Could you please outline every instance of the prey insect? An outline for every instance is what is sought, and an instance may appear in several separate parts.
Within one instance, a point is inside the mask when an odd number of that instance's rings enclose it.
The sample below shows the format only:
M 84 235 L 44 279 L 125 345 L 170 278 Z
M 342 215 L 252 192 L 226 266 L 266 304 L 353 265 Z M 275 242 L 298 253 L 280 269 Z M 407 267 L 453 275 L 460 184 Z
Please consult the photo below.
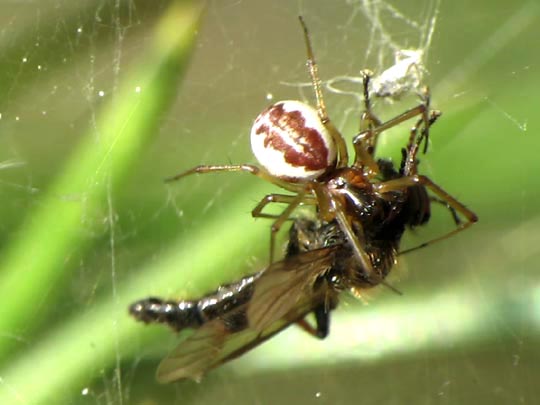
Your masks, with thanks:
M 337 306 L 339 294 L 346 289 L 358 295 L 362 289 L 374 286 L 356 260 L 337 222 L 324 223 L 317 220 L 296 219 L 291 227 L 285 258 L 256 273 L 247 276 L 234 283 L 220 286 L 217 290 L 199 299 L 176 301 L 150 297 L 130 305 L 130 312 L 137 320 L 147 323 L 163 323 L 178 331 L 188 328 L 196 329 L 194 333 L 185 340 L 162 361 L 157 370 L 157 380 L 164 383 L 186 378 L 200 380 L 207 371 L 239 356 L 295 323 L 311 334 L 321 339 L 329 335 L 330 313 Z M 367 236 L 370 242 L 365 248 L 373 266 L 384 279 L 394 264 L 399 243 L 407 218 L 398 214 L 394 219 L 380 227 L 371 228 Z M 315 315 L 316 327 L 311 326 L 305 319 L 310 312 Z
M 476 215 L 428 178 L 418 173 L 418 153 L 422 146 L 425 154 L 428 145 L 430 128 L 440 115 L 438 111 L 430 109 L 430 96 L 427 87 L 421 91 L 419 105 L 385 122 L 379 120 L 372 110 L 369 91 L 371 72 L 364 71 L 364 111 L 361 116 L 359 133 L 353 138 L 355 156 L 351 166 L 344 139 L 328 117 L 307 29 L 301 17 L 308 57 L 307 63 L 317 102 L 316 109 L 298 101 L 281 101 L 267 108 L 256 119 L 251 132 L 252 150 L 262 167 L 247 164 L 198 166 L 169 179 L 176 180 L 195 173 L 241 171 L 250 173 L 293 193 L 266 195 L 252 212 L 253 216 L 273 219 L 270 248 L 270 266 L 235 283 L 219 287 L 215 292 L 196 300 L 166 300 L 151 298 L 139 301 L 130 306 L 130 313 L 139 321 L 165 323 L 177 331 L 192 327 L 196 331 L 163 360 L 158 369 L 157 378 L 162 383 L 184 378 L 199 379 L 206 371 L 238 356 L 268 339 L 291 324 L 296 323 L 315 336 L 322 338 L 329 333 L 329 313 L 337 306 L 339 292 L 347 290 L 358 296 L 362 290 L 383 284 L 397 257 L 401 238 L 405 230 L 426 224 L 430 219 L 432 202 L 440 203 L 447 207 L 455 221 L 455 230 L 407 251 L 413 250 L 444 239 L 465 229 L 477 221 Z M 378 137 L 383 131 L 416 117 L 398 169 L 390 161 L 375 158 Z M 286 257 L 274 263 L 275 235 L 300 204 L 314 207 L 315 219 L 295 219 L 292 225 Z M 285 203 L 286 207 L 280 215 L 266 214 L 263 209 L 270 203 Z M 316 326 L 312 327 L 305 319 L 309 313 L 315 314 Z

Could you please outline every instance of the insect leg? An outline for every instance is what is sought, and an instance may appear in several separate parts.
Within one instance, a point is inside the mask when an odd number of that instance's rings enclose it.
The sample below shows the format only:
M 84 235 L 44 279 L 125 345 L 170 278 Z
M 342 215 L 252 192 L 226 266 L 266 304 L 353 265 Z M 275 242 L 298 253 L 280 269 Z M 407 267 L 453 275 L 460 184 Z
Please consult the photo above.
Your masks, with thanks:
M 455 222 L 456 226 L 458 226 L 461 224 L 461 220 L 457 214 L 457 212 L 447 201 L 440 199 L 436 197 L 430 196 L 430 201 L 433 202 L 443 205 L 450 213 L 454 222 Z
M 316 322 L 316 336 L 321 339 L 323 339 L 327 337 L 329 333 L 330 323 L 330 311 L 327 309 L 325 304 L 318 306 L 314 311 Z
M 303 330 L 311 335 L 316 338 L 323 339 L 327 337 L 329 333 L 330 321 L 330 312 L 323 303 L 321 305 L 315 308 L 313 312 L 315 316 L 316 326 L 314 327 L 305 319 L 301 319 L 296 322 Z

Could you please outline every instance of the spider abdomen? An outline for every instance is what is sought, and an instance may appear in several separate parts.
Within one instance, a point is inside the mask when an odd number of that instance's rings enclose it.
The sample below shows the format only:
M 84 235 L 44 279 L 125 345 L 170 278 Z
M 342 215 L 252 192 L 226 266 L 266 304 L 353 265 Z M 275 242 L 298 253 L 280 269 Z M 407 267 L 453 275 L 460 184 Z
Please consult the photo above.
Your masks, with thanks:
M 269 107 L 257 117 L 251 131 L 251 144 L 254 155 L 262 166 L 273 176 L 291 181 L 300 181 L 316 179 L 335 166 L 337 154 L 334 141 L 328 130 L 322 123 L 316 110 L 307 104 L 297 101 L 288 100 L 279 102 Z

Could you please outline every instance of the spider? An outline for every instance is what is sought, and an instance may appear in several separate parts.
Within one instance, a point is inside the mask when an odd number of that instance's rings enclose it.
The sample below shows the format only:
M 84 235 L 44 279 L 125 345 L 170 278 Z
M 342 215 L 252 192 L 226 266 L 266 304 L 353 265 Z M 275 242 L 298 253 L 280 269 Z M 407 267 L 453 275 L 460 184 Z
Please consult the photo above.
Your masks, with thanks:
M 373 283 L 381 282 L 381 277 L 376 271 L 365 249 L 365 232 L 360 221 L 353 221 L 355 215 L 362 215 L 368 208 L 350 192 L 351 187 L 379 199 L 406 200 L 419 188 L 430 191 L 434 196 L 429 200 L 441 203 L 449 209 L 456 223 L 456 228 L 440 237 L 408 250 L 414 250 L 449 237 L 471 226 L 478 219 L 474 213 L 427 177 L 418 173 L 418 151 L 424 142 L 424 154 L 427 149 L 430 127 L 441 113 L 430 109 L 430 94 L 427 86 L 420 91 L 420 104 L 385 122 L 378 119 L 372 110 L 369 91 L 371 71 L 363 70 L 364 111 L 360 118 L 360 132 L 353 138 L 354 158 L 349 166 L 349 154 L 344 138 L 328 116 L 321 88 L 321 84 L 308 30 L 303 18 L 299 16 L 307 52 L 307 66 L 316 98 L 316 109 L 303 102 L 292 100 L 280 101 L 267 108 L 256 118 L 251 130 L 251 142 L 252 150 L 260 166 L 250 164 L 230 165 L 199 165 L 167 179 L 167 183 L 194 174 L 221 172 L 246 172 L 277 185 L 292 194 L 267 194 L 252 210 L 253 217 L 271 218 L 270 263 L 274 261 L 276 234 L 299 205 L 310 205 L 316 208 L 318 219 L 325 222 L 335 221 L 345 236 L 359 265 L 364 269 L 367 276 L 373 278 Z M 416 116 L 418 120 L 411 130 L 407 146 L 402 151 L 403 158 L 398 174 L 389 178 L 383 171 L 384 167 L 374 158 L 378 136 L 384 131 Z M 279 216 L 263 212 L 265 207 L 272 203 L 287 204 Z M 419 212 L 416 220 L 408 224 L 412 227 L 426 222 L 430 215 L 428 202 L 425 212 Z M 459 218 L 458 213 L 465 218 L 465 223 Z M 422 191 L 421 195 L 427 195 L 427 191 Z
M 158 367 L 157 378 L 161 383 L 186 378 L 199 380 L 207 371 L 239 356 L 257 346 L 294 323 L 317 338 L 325 338 L 329 332 L 330 314 L 338 305 L 338 295 L 346 289 L 356 296 L 361 296 L 364 290 L 382 284 L 396 291 L 384 281 L 396 262 L 397 256 L 446 238 L 467 228 L 477 221 L 476 215 L 425 176 L 419 175 L 417 155 L 423 143 L 424 154 L 428 145 L 429 129 L 441 113 L 430 108 L 429 89 L 421 89 L 419 105 L 385 122 L 378 119 L 372 111 L 369 92 L 371 72 L 363 71 L 364 111 L 361 116 L 359 133 L 353 139 L 355 158 L 350 166 L 344 139 L 328 118 L 308 32 L 304 20 L 300 18 L 307 49 L 309 71 L 317 100 L 316 109 L 298 101 L 281 101 L 269 107 L 258 116 L 251 131 L 252 149 L 261 165 L 221 165 L 197 166 L 167 180 L 172 181 L 191 174 L 228 171 L 245 171 L 280 186 L 293 194 L 270 194 L 264 197 L 252 212 L 253 216 L 275 219 L 271 230 L 270 265 L 263 269 L 196 299 L 175 300 L 152 297 L 137 301 L 128 308 L 132 316 L 141 322 L 166 324 L 176 331 L 191 329 L 196 330 L 165 358 Z M 432 202 L 444 204 L 452 215 L 457 228 L 444 235 L 410 249 L 399 251 L 400 241 L 406 229 L 426 224 L 430 217 Z M 413 117 L 418 117 L 411 131 L 398 169 L 388 160 L 375 158 L 378 134 Z M 284 260 L 273 262 L 275 236 L 284 222 L 293 219 Z M 301 203 L 316 207 L 316 218 L 292 218 L 292 213 Z M 262 211 L 270 203 L 288 204 L 280 215 L 267 214 Z M 315 327 L 306 318 L 310 313 L 314 313 Z

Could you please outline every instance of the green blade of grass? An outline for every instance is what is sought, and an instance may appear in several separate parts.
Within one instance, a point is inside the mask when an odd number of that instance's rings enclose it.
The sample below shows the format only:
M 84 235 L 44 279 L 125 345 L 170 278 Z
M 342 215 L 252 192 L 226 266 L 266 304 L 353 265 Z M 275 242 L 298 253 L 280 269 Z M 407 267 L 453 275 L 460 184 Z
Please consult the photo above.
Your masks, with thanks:
M 40 305 L 68 269 L 62 264 L 69 255 L 83 251 L 85 247 L 84 228 L 81 223 L 85 210 L 106 206 L 107 197 L 111 189 L 125 178 L 136 161 L 139 151 L 158 129 L 161 115 L 173 102 L 179 79 L 186 66 L 193 45 L 201 9 L 196 1 L 174 3 L 158 24 L 152 48 L 152 57 L 146 57 L 139 68 L 126 78 L 112 101 L 104 108 L 93 129 L 84 136 L 83 141 L 66 164 L 60 176 L 44 197 L 38 209 L 30 215 L 17 236 L 6 249 L 0 264 L 0 305 L 3 309 L 0 319 L 0 331 L 16 335 L 27 329 L 31 322 L 39 316 Z M 4 338 L 0 347 L 0 359 L 5 358 L 15 342 Z
M 220 268 L 230 273 L 247 248 L 268 235 L 265 228 L 254 227 L 252 217 L 244 216 L 225 216 L 211 221 L 188 239 L 182 237 L 159 262 L 143 267 L 136 277 L 120 286 L 117 296 L 103 298 L 85 312 L 65 322 L 3 371 L 0 403 L 12 403 L 16 401 L 34 404 L 62 403 L 78 394 L 101 372 L 112 368 L 118 356 L 126 358 L 141 352 L 140 337 L 158 330 L 136 322 L 127 315 L 127 305 L 152 290 L 166 291 L 172 285 L 178 286 L 190 284 L 194 289 L 206 282 L 208 270 Z M 434 294 L 409 294 L 404 297 L 391 295 L 391 301 L 378 303 L 369 309 L 359 307 L 339 310 L 330 341 L 321 350 L 321 343 L 302 334 L 288 332 L 287 345 L 295 348 L 293 355 L 283 350 L 283 345 L 268 346 L 250 359 L 252 363 L 244 362 L 237 373 L 244 374 L 259 370 L 289 369 L 293 366 L 328 367 L 328 358 L 334 366 L 341 359 L 364 361 L 393 357 L 419 351 L 432 352 L 451 350 L 447 343 L 474 346 L 493 339 L 495 327 L 497 336 L 504 337 L 509 326 L 499 327 L 501 311 L 493 310 L 494 305 L 502 306 L 499 299 L 502 282 L 484 296 L 480 306 L 475 291 L 470 289 L 469 274 L 465 273 L 461 279 Z M 520 295 L 519 301 L 509 301 L 504 306 L 513 320 L 519 325 L 518 313 L 524 313 L 517 306 L 529 309 L 531 333 L 538 333 L 538 287 Z M 504 256 L 505 237 L 498 239 L 500 257 L 482 257 L 477 260 L 489 268 Z M 246 200 L 255 191 L 249 188 L 225 208 L 234 212 L 239 201 Z M 208 264 L 208 246 L 213 246 L 211 269 Z M 445 333 L 441 335 L 441 313 L 445 313 L 444 326 Z M 481 263 L 471 263 L 471 267 L 482 267 Z M 531 299 L 536 299 L 536 306 L 530 306 Z M 266 243 L 260 243 L 261 248 L 266 248 Z
M 139 276 L 119 287 L 117 295 L 104 298 L 88 309 L 86 313 L 80 314 L 67 321 L 29 350 L 2 372 L 0 390 L 0 403 L 12 403 L 16 401 L 33 404 L 48 403 L 62 403 L 66 396 L 72 396 L 91 383 L 96 373 L 111 368 L 119 356 L 133 354 L 137 348 L 137 335 L 154 330 L 134 321 L 127 313 L 127 307 L 131 302 L 148 294 L 150 288 L 165 291 L 170 285 L 182 285 L 182 281 L 193 281 L 196 286 L 208 270 L 208 245 L 212 246 L 212 268 L 219 267 L 228 270 L 237 267 L 236 258 L 240 257 L 254 242 L 262 237 L 260 228 L 253 226 L 253 219 L 245 215 L 241 217 L 226 216 L 211 223 L 192 235 L 188 242 L 184 237 L 158 262 L 141 269 Z M 237 201 L 245 200 L 254 191 L 249 189 Z M 201 239 L 207 244 L 200 244 Z

